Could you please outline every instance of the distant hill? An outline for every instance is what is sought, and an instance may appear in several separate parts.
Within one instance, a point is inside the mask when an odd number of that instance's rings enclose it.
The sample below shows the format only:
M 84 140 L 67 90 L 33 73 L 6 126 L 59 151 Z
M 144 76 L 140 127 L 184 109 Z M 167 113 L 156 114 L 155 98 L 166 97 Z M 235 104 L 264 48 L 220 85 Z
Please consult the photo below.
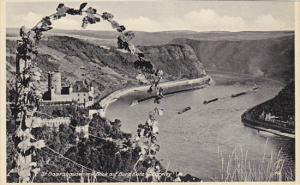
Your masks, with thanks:
M 257 38 L 251 37 L 254 39 L 248 40 L 198 40 L 182 38 L 174 39 L 171 43 L 184 44 L 191 46 L 199 59 L 207 70 L 213 70 L 247 74 L 257 77 L 265 77 L 283 81 L 288 81 L 294 78 L 294 35 L 288 35 L 269 38 L 266 37 L 262 39 L 263 35 L 257 33 Z
M 135 78 L 138 72 L 134 67 L 134 62 L 138 59 L 130 54 L 119 50 L 114 47 L 110 47 L 104 46 L 89 40 L 68 36 L 48 36 L 46 39 L 42 40 L 39 46 L 39 54 L 36 59 L 39 67 L 43 70 L 43 82 L 41 85 L 46 91 L 47 76 L 47 72 L 58 70 L 62 72 L 62 78 L 71 82 L 82 79 L 93 80 L 96 87 L 96 91 L 102 97 L 111 92 L 118 89 L 139 84 Z M 146 58 L 152 61 L 154 66 L 164 71 L 164 80 L 172 80 L 184 78 L 197 78 L 205 73 L 203 66 L 190 46 L 184 46 L 176 44 L 168 44 L 160 46 L 141 46 L 140 48 L 145 54 Z M 16 41 L 15 37 L 7 37 L 6 48 L 7 57 L 6 58 L 7 79 L 12 78 L 15 70 L 15 55 Z
M 136 45 L 141 45 L 146 46 L 167 44 L 173 40 L 179 38 L 183 38 L 197 40 L 205 40 L 209 41 L 226 40 L 230 41 L 249 40 L 257 40 L 290 36 L 294 35 L 294 31 L 254 31 L 232 32 L 224 31 L 202 32 L 198 32 L 186 30 L 181 31 L 170 31 L 152 32 L 134 31 L 136 37 L 131 41 Z M 114 31 L 104 31 L 82 30 L 58 30 L 54 29 L 45 33 L 48 35 L 67 35 L 77 37 L 93 39 L 98 39 L 102 40 L 111 41 L 110 45 L 116 45 L 116 38 L 118 35 L 118 33 Z M 7 28 L 7 36 L 18 36 L 18 29 L 12 28 Z
M 136 36 L 132 41 L 145 53 L 146 57 L 152 61 L 154 66 L 165 71 L 165 79 L 169 80 L 185 78 L 194 78 L 205 73 L 204 69 L 249 74 L 258 77 L 266 77 L 287 82 L 290 78 L 294 78 L 294 32 L 288 31 L 260 32 L 204 32 L 182 31 L 166 31 L 164 32 L 135 32 Z M 63 78 L 72 81 L 86 78 L 95 81 L 97 88 L 96 90 L 103 96 L 112 91 L 120 88 L 139 84 L 135 78 L 137 72 L 132 65 L 137 58 L 116 49 L 116 41 L 117 33 L 112 31 L 66 30 L 53 30 L 46 34 L 39 48 L 40 54 L 37 59 L 40 67 L 45 73 L 43 87 L 46 88 L 46 74 L 48 71 L 59 70 L 63 73 Z M 7 29 L 6 59 L 7 77 L 9 79 L 15 70 L 15 46 L 18 33 L 18 29 Z

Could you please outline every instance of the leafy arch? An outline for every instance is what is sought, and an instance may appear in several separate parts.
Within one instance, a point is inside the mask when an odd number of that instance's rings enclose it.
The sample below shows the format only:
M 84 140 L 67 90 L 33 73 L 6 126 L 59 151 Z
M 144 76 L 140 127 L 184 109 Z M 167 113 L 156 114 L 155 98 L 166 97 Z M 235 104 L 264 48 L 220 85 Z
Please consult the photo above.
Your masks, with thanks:
M 33 116 L 38 109 L 41 94 L 38 90 L 40 77 L 42 72 L 32 60 L 38 55 L 38 51 L 37 47 L 42 37 L 43 33 L 52 29 L 52 21 L 60 19 L 69 15 L 76 16 L 83 16 L 82 23 L 82 27 L 85 28 L 90 24 L 94 24 L 103 20 L 108 21 L 115 30 L 120 33 L 118 37 L 118 48 L 123 49 L 138 57 L 138 61 L 134 66 L 144 74 L 140 79 L 146 80 L 150 85 L 148 93 L 156 92 L 156 97 L 154 103 L 160 104 L 160 100 L 163 96 L 162 92 L 162 88 L 159 87 L 159 83 L 162 78 L 163 72 L 160 70 L 154 70 L 153 66 L 149 65 L 149 62 L 145 62 L 143 53 L 137 49 L 129 41 L 136 35 L 131 31 L 126 31 L 125 25 L 121 25 L 113 19 L 115 17 L 110 13 L 106 12 L 99 14 L 96 9 L 91 7 L 86 8 L 87 3 L 82 3 L 78 9 L 68 7 L 61 3 L 56 9 L 56 12 L 48 16 L 44 17 L 32 28 L 27 31 L 23 25 L 19 32 L 21 39 L 17 40 L 16 59 L 16 76 L 14 90 L 15 99 L 12 108 L 12 114 L 16 129 L 14 136 L 14 142 L 16 151 L 15 160 L 15 169 L 18 174 L 19 182 L 31 182 L 40 170 L 36 162 L 32 162 L 31 159 L 34 149 L 41 149 L 47 146 L 43 140 L 36 140 L 31 133 L 34 122 L 38 122 L 38 118 Z M 152 159 L 159 148 L 156 143 L 156 137 L 158 133 L 158 129 L 154 132 L 149 128 L 157 124 L 155 117 L 161 114 L 161 110 L 156 107 L 149 115 L 149 117 L 144 126 L 140 126 L 140 130 L 148 130 L 147 134 L 139 136 L 145 141 L 138 146 L 142 149 L 138 160 L 134 168 L 147 159 Z

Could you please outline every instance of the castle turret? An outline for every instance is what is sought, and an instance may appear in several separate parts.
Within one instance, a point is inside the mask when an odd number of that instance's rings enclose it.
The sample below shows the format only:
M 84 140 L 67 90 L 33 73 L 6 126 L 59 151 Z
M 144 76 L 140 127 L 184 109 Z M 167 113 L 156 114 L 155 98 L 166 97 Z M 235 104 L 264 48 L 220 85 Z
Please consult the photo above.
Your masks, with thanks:
M 89 87 L 89 93 L 88 91 L 89 97 L 92 99 L 89 99 L 89 101 L 94 102 L 95 94 L 95 88 L 92 86 Z
M 90 96 L 94 97 L 95 92 L 95 88 L 93 86 L 93 82 L 91 81 L 89 85 L 89 92 Z
M 48 75 L 48 91 L 51 92 L 52 83 L 51 82 L 51 73 L 49 70 Z
M 94 87 L 90 87 L 90 91 L 94 96 L 95 91 Z
M 50 89 L 50 99 L 53 100 L 55 99 L 55 89 Z
M 53 73 L 48 73 L 48 90 L 51 91 L 51 89 L 54 89 L 55 94 L 61 94 L 61 73 L 57 71 Z

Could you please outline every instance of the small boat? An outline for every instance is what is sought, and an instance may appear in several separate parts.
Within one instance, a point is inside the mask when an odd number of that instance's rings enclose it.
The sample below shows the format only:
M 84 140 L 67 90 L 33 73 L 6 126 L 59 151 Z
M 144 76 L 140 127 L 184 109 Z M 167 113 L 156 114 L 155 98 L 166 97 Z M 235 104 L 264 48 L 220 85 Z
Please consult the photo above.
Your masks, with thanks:
M 232 94 L 231 97 L 234 98 L 239 96 L 247 94 L 245 93 L 247 92 L 242 92 L 240 93 Z
M 181 114 L 191 109 L 191 107 L 189 106 L 185 108 L 178 112 L 178 114 Z
M 204 104 L 207 104 L 218 100 L 218 98 L 215 98 L 210 100 L 206 100 L 202 103 Z

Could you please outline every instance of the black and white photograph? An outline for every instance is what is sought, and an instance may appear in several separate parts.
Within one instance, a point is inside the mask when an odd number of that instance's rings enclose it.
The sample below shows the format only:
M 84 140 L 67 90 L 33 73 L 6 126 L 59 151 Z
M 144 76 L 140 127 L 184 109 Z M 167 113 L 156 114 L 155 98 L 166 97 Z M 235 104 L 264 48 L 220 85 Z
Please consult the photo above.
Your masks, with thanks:
M 5 0 L 4 25 L 2 63 L 4 69 L 3 98 L 5 112 L 1 123 L 4 140 L 1 139 L 5 154 L 1 168 L 5 169 L 5 183 L 94 183 L 121 182 L 125 183 L 172 182 L 296 182 L 295 114 L 296 49 L 297 5 L 297 1 L 252 1 L 142 0 L 90 0 L 86 1 L 72 0 Z

